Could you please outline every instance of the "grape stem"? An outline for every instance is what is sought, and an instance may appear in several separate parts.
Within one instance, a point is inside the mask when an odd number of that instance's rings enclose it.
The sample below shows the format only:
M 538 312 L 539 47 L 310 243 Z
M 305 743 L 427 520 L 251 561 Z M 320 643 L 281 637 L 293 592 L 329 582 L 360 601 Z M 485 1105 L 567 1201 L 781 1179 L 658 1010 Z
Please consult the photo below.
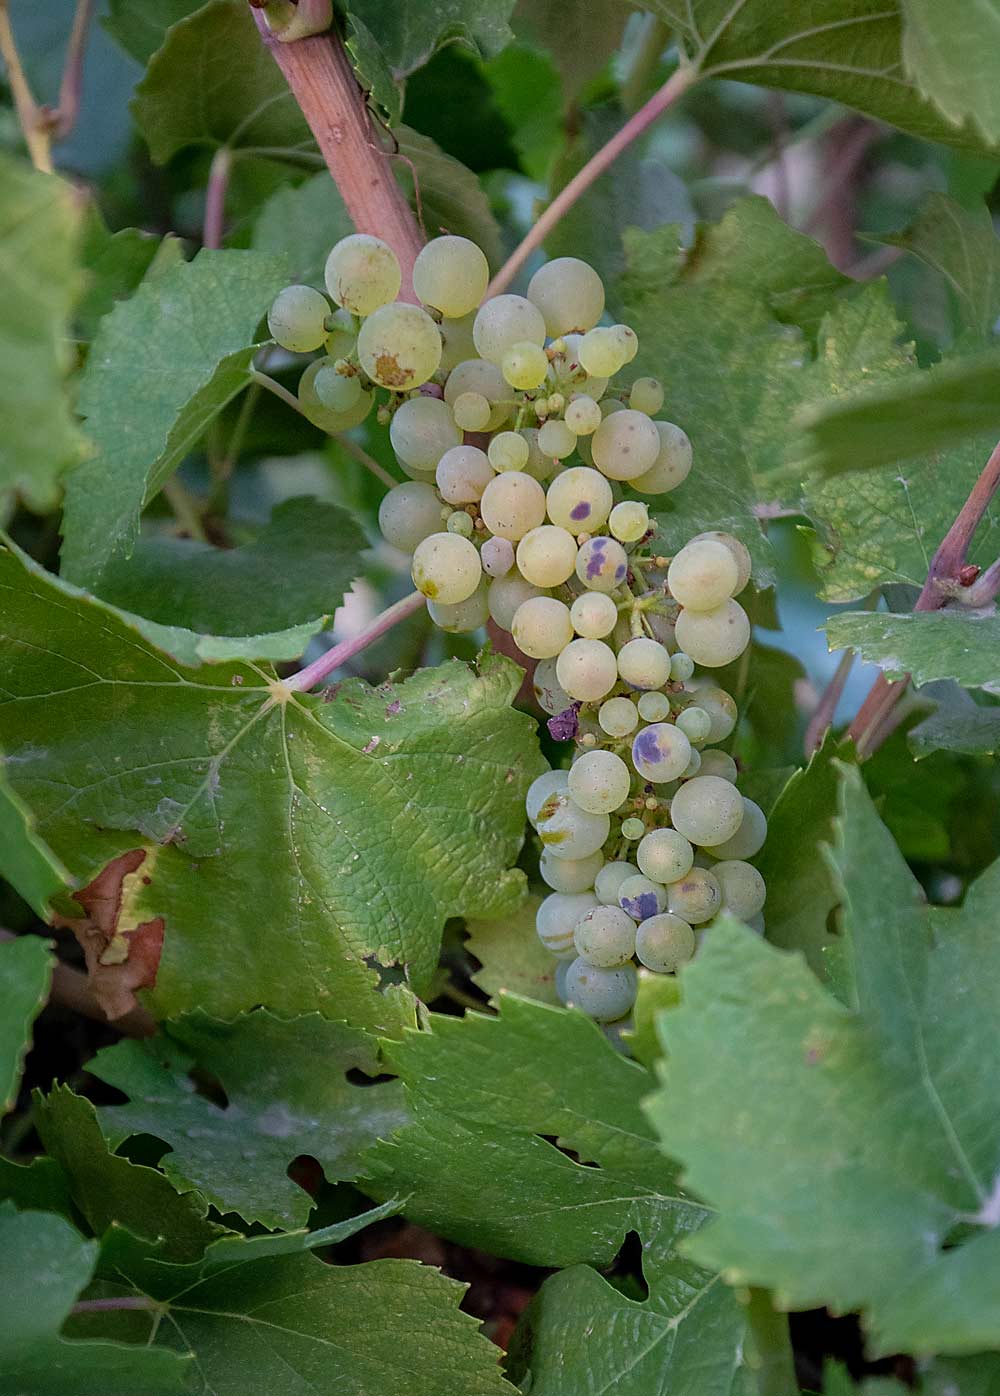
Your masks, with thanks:
M 796 1378 L 787 1315 L 774 1307 L 772 1295 L 769 1291 L 757 1288 L 750 1288 L 746 1302 L 746 1316 L 755 1351 L 756 1361 L 752 1364 L 755 1372 L 758 1396 L 799 1396 L 800 1387 Z
M 42 173 L 52 173 L 51 144 L 51 128 L 34 97 L 23 68 L 10 20 L 8 0 L 0 0 L 0 55 L 6 69 L 6 81 L 13 98 L 18 118 L 32 164 Z
M 145 1296 L 133 1295 L 77 1301 L 70 1310 L 72 1315 L 133 1310 L 144 1311 L 159 1311 L 166 1307 L 153 1299 Z
M 595 181 L 609 168 L 618 156 L 689 89 L 698 78 L 698 69 L 692 65 L 686 64 L 677 69 L 663 85 L 582 168 L 553 199 L 487 287 L 486 298 L 499 294 L 507 288 L 534 250 L 539 247 L 562 218 Z
M 354 637 L 334 645 L 316 660 L 283 681 L 286 688 L 300 692 L 308 691 L 331 673 L 377 640 L 390 629 L 418 612 L 426 603 L 426 598 L 420 593 L 415 591 L 402 598 L 382 612 L 367 626 Z
M 221 245 L 225 220 L 225 204 L 233 162 L 233 154 L 229 147 L 221 146 L 215 153 L 212 160 L 206 190 L 202 245 L 210 249 L 218 249 Z
M 394 249 L 404 275 L 399 299 L 414 302 L 411 267 L 424 242 L 419 225 L 394 174 L 389 157 L 380 142 L 342 41 L 334 31 L 284 43 L 271 34 L 261 11 L 252 9 L 263 42 L 279 66 L 312 131 L 357 231 L 379 236 Z
M 969 589 L 963 588 L 960 575 L 966 564 L 968 549 L 976 530 L 1000 485 L 1000 443 L 997 444 L 953 523 L 933 556 L 926 580 L 914 606 L 914 612 L 934 611 L 943 607 L 949 600 L 959 597 L 967 600 Z M 892 720 L 893 710 L 907 691 L 910 675 L 891 683 L 880 673 L 851 725 L 848 734 L 854 742 L 859 759 L 870 757 L 886 739 L 896 725 Z M 973 585 L 978 586 L 988 577 L 987 588 L 1000 586 L 1000 565 L 996 562 Z M 972 604 L 983 604 L 974 594 Z
M 372 457 L 361 447 L 345 434 L 332 434 L 332 438 L 351 456 L 366 468 L 382 483 L 391 489 L 399 483 Z M 301 415 L 305 416 L 297 397 L 276 380 L 255 368 L 250 374 L 254 384 L 269 391 L 283 402 Z

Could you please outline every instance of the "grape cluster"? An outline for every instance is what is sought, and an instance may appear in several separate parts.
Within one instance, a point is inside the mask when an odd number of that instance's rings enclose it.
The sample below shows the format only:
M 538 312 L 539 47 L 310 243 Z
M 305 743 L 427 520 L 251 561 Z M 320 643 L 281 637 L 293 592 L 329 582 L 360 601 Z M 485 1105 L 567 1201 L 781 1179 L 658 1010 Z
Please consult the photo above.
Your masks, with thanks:
M 534 690 L 555 739 L 575 742 L 571 766 L 539 776 L 527 794 L 527 814 L 542 844 L 540 874 L 552 891 L 537 911 L 538 937 L 556 956 L 559 995 L 602 1023 L 628 1014 L 638 991 L 635 962 L 656 973 L 674 973 L 696 950 L 697 935 L 725 910 L 762 930 L 763 879 L 751 862 L 766 838 L 766 817 L 736 789 L 737 767 L 729 755 L 713 747 L 733 732 L 738 714 L 734 700 L 703 673 L 735 661 L 750 643 L 750 621 L 736 597 L 749 582 L 751 560 L 743 543 L 725 532 L 700 533 L 670 558 L 655 551 L 656 526 L 645 503 L 623 493 L 662 495 L 682 484 L 692 468 L 691 444 L 681 427 L 658 417 L 665 395 L 657 379 L 641 376 L 625 388 L 612 383 L 638 352 L 637 335 L 626 325 L 603 325 L 605 289 L 591 266 L 568 256 L 545 263 L 532 277 L 525 296 L 502 294 L 483 301 L 489 274 L 485 255 L 469 240 L 448 235 L 429 242 L 415 260 L 412 285 L 422 305 L 397 301 L 402 276 L 394 252 L 378 238 L 358 234 L 337 242 L 326 263 L 327 299 L 312 287 L 288 286 L 273 305 L 268 323 L 276 342 L 296 352 L 326 351 L 305 369 L 298 389 L 301 408 L 316 424 L 334 433 L 359 424 L 373 407 L 377 386 L 391 395 L 381 407 L 397 460 L 408 477 L 382 499 L 378 523 L 387 542 L 412 556 L 411 574 L 437 626 L 452 632 L 474 631 L 491 619 L 535 662 Z

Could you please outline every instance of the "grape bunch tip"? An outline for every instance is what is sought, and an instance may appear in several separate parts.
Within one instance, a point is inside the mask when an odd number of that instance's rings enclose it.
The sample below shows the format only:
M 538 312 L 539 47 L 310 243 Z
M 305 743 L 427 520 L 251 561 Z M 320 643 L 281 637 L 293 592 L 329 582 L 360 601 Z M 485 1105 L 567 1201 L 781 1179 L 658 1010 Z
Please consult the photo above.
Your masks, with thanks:
M 325 263 L 326 296 L 310 286 L 289 286 L 278 295 L 267 318 L 274 341 L 293 353 L 323 352 L 303 371 L 298 394 L 303 414 L 331 434 L 355 427 L 372 411 L 378 388 L 389 391 L 390 442 L 407 480 L 388 491 L 379 510 L 380 531 L 391 546 L 411 556 L 411 575 L 436 625 L 449 632 L 473 632 L 491 619 L 535 665 L 533 684 L 553 737 L 574 743 L 570 768 L 549 770 L 534 781 L 526 797 L 527 816 L 541 843 L 540 876 L 551 890 L 537 909 L 540 942 L 555 956 L 557 995 L 602 1024 L 617 1024 L 631 1013 L 641 971 L 672 975 L 694 956 L 700 935 L 725 911 L 763 932 L 764 880 L 752 861 L 766 841 L 767 821 L 760 808 L 736 789 L 736 762 L 718 747 L 736 728 L 737 704 L 707 673 L 738 659 L 750 642 L 750 619 L 736 598 L 750 580 L 750 557 L 744 544 L 726 532 L 699 533 L 669 558 L 654 549 L 657 527 L 640 495 L 660 496 L 682 485 L 692 469 L 692 446 L 682 427 L 658 417 L 666 399 L 661 382 L 647 375 L 619 388 L 614 380 L 636 357 L 639 341 L 630 326 L 603 324 L 606 294 L 598 273 L 578 258 L 556 257 L 534 272 L 525 295 L 501 294 L 483 302 L 490 272 L 483 252 L 467 238 L 433 238 L 416 257 L 412 281 L 420 305 L 397 301 L 402 274 L 393 250 L 375 236 L 356 234 L 338 241 Z

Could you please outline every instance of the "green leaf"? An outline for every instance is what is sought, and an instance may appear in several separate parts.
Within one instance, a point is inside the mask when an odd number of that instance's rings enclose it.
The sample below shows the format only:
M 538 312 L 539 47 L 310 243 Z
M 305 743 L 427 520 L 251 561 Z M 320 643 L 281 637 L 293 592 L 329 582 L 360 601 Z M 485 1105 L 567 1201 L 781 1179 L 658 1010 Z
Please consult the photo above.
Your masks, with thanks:
M 80 217 L 70 185 L 53 176 L 36 173 L 24 164 L 0 155 L 0 273 L 5 289 L 4 315 L 0 332 L 0 418 L 5 423 L 0 444 L 0 499 L 14 491 L 33 509 L 44 513 L 58 502 L 61 476 L 83 455 L 83 443 L 72 416 L 63 384 L 69 364 L 66 345 L 70 317 L 80 286 L 77 251 Z
M 162 1017 L 199 1007 L 223 1019 L 260 1004 L 287 1016 L 310 1011 L 393 1032 L 409 1011 L 399 994 L 378 995 L 365 957 L 402 963 L 419 992 L 436 965 L 442 925 L 450 915 L 504 915 L 523 895 L 524 874 L 509 868 L 523 841 L 523 798 L 540 766 L 533 719 L 510 710 L 521 673 L 505 659 L 486 657 L 477 673 L 457 661 L 375 689 L 353 679 L 322 696 L 294 693 L 256 666 L 232 663 L 186 670 L 157 649 L 112 609 L 92 598 L 68 595 L 56 580 L 9 553 L 0 557 L 0 660 L 6 693 L 0 696 L 0 746 L 9 754 L 9 783 L 36 813 L 38 829 L 84 887 L 113 857 L 139 848 L 147 857 L 125 892 L 118 930 L 162 920 L 165 936 L 151 1004 Z
M 128 1104 L 103 1108 L 100 1123 L 115 1147 L 133 1134 L 149 1134 L 172 1146 L 159 1165 L 178 1189 L 198 1189 L 215 1208 L 273 1228 L 303 1225 L 312 1207 L 312 1199 L 287 1176 L 292 1159 L 305 1153 L 317 1159 L 331 1183 L 357 1176 L 359 1152 L 406 1121 L 398 1082 L 357 1086 L 344 1075 L 350 1070 L 375 1071 L 374 1042 L 358 1030 L 313 1014 L 286 1021 L 259 1009 L 228 1024 L 196 1012 L 171 1022 L 166 1036 L 143 1042 L 125 1041 L 99 1052 L 87 1069 L 131 1098 Z M 194 1065 L 219 1080 L 227 1103 L 222 1107 L 195 1089 L 191 1072 Z M 322 1061 L 324 1070 L 317 1078 L 316 1063 Z
M 853 768 L 844 768 L 843 803 L 835 855 L 853 964 L 855 1008 L 844 1008 L 826 993 L 798 958 L 778 952 L 730 921 L 714 926 L 698 959 L 682 974 L 683 1004 L 660 1022 L 668 1055 L 663 1090 L 650 1109 L 668 1151 L 680 1160 L 691 1183 L 720 1213 L 685 1244 L 686 1251 L 699 1262 L 723 1267 L 735 1282 L 771 1287 L 784 1306 L 865 1310 L 875 1351 L 961 1352 L 996 1346 L 998 1261 L 995 1186 L 1000 1149 L 997 1103 L 998 1056 L 992 986 L 999 966 L 995 927 L 1000 865 L 994 864 L 971 888 L 962 908 L 930 910 Z M 957 1223 L 967 1223 L 974 1238 L 952 1245 Z
M 5 1297 L 0 1337 L 0 1360 L 7 1389 L 22 1396 L 99 1396 L 169 1396 L 190 1391 L 191 1357 L 156 1349 L 106 1342 L 67 1342 L 58 1333 L 77 1298 L 90 1282 L 97 1258 L 97 1245 L 84 1240 L 62 1217 L 36 1212 L 18 1213 L 9 1202 L 0 1203 L 0 1284 Z
M 203 0 L 110 0 L 110 14 L 101 21 L 126 51 L 144 66 L 164 41 L 169 27 L 199 8 Z
M 136 88 L 131 107 L 137 126 L 147 142 L 154 162 L 161 165 L 186 146 L 284 149 L 312 144 L 309 128 L 281 72 L 260 36 L 248 6 L 241 0 L 212 0 L 172 25 Z
M 623 1035 L 633 1057 L 651 1071 L 662 1055 L 662 1046 L 655 1026 L 661 1012 L 676 1007 L 681 998 L 679 981 L 676 976 L 659 974 L 640 968 L 638 974 L 638 993 L 632 1012 L 633 1027 Z
M 63 525 L 63 571 L 70 581 L 92 586 L 114 556 L 129 556 L 137 536 L 141 509 L 158 491 L 220 410 L 248 384 L 255 329 L 286 278 L 282 260 L 250 251 L 202 250 L 191 263 L 180 263 L 145 283 L 103 320 L 81 383 L 79 405 L 96 453 L 73 472 L 68 480 Z
M 0 940 L 0 1000 L 4 1007 L 0 1025 L 0 1116 L 12 1108 L 16 1100 L 24 1058 L 31 1043 L 31 1029 L 35 1018 L 47 999 L 54 960 L 50 943 L 32 935 L 25 935 L 12 940 Z
M 978 704 L 970 694 L 954 684 L 949 683 L 923 690 L 920 697 L 932 697 L 937 701 L 934 711 L 907 732 L 907 741 L 912 754 L 919 760 L 940 750 L 972 755 L 993 755 L 1000 751 L 1000 708 Z
M 11 788 L 6 775 L 3 755 L 0 751 L 0 874 L 36 912 L 42 920 L 49 921 L 51 913 L 49 902 L 68 882 L 68 874 L 61 862 L 36 833 L 32 812 Z
M 1000 618 L 996 614 L 948 608 L 940 611 L 895 614 L 882 612 L 847 612 L 832 616 L 825 626 L 830 649 L 853 647 L 867 661 L 878 665 L 890 680 L 910 674 L 918 685 L 939 679 L 952 679 L 966 687 L 997 691 L 1000 672 Z
M 358 554 L 367 546 L 364 534 L 345 509 L 302 496 L 277 505 L 268 524 L 252 542 L 226 551 L 197 541 L 162 538 L 140 539 L 130 560 L 113 559 L 101 577 L 99 589 L 102 598 L 120 608 L 162 623 L 217 636 L 252 636 L 293 627 L 303 621 L 333 615 L 360 569 Z
M 557 1004 L 559 1000 L 555 990 L 555 961 L 539 940 L 535 928 L 535 916 L 541 898 L 531 894 L 515 911 L 503 918 L 491 920 L 472 920 L 467 923 L 466 949 L 480 962 L 481 968 L 471 976 L 474 983 L 495 1002 L 504 993 L 513 993 L 548 1004 Z
M 671 14 L 704 76 L 729 78 L 814 94 L 850 106 L 922 138 L 974 151 L 992 150 L 996 143 L 992 136 L 985 140 L 968 125 L 960 128 L 942 116 L 903 73 L 902 24 L 898 8 L 881 0 L 816 0 L 806 8 L 773 4 L 768 0 L 694 0 L 690 6 L 675 6 L 680 13 Z
M 445 44 L 456 41 L 464 43 L 487 59 L 500 51 L 513 37 L 508 22 L 516 0 L 439 0 L 432 6 L 420 0 L 400 0 L 389 6 L 381 0 L 350 0 L 350 13 L 363 21 L 382 50 L 395 77 L 404 77 L 427 62 L 436 50 Z
M 806 508 L 819 527 L 812 552 L 822 583 L 820 595 L 827 601 L 843 602 L 861 599 L 881 586 L 900 583 L 919 588 L 924 584 L 933 553 L 954 521 L 989 456 L 994 442 L 981 437 L 942 454 L 937 453 L 898 465 L 886 466 L 858 475 L 837 475 L 807 490 Z M 992 505 L 986 512 L 969 552 L 969 561 L 987 566 L 1000 550 L 1000 512 Z
M 528 45 L 543 51 L 556 66 L 561 82 L 561 107 L 567 107 L 579 97 L 584 87 L 601 73 L 620 43 L 630 7 L 621 0 L 588 0 L 584 23 L 580 22 L 581 12 L 572 0 L 522 0 L 514 15 L 514 25 L 521 52 Z
M 503 262 L 503 249 L 499 226 L 493 213 L 488 198 L 475 174 L 441 149 L 434 141 L 407 126 L 399 126 L 393 133 L 404 161 L 398 161 L 397 175 L 422 219 L 428 239 L 446 233 L 465 236 L 478 244 L 494 268 Z M 414 181 L 419 187 L 419 201 L 414 191 Z
M 68 1178 L 73 1201 L 94 1235 L 101 1236 L 116 1223 L 151 1241 L 160 1240 L 163 1257 L 179 1262 L 197 1259 L 211 1241 L 225 1234 L 226 1229 L 206 1220 L 207 1204 L 199 1194 L 190 1190 L 181 1195 L 160 1171 L 133 1163 L 109 1151 L 92 1104 L 65 1086 L 56 1086 L 46 1095 L 34 1094 L 34 1120 L 46 1151 L 62 1168 Z
M 563 102 L 559 75 L 550 57 L 522 44 L 510 44 L 484 67 L 498 106 L 510 129 L 510 137 L 525 170 L 532 178 L 546 183 L 554 149 L 558 148 L 563 132 Z
M 347 16 L 348 31 L 345 46 L 359 83 L 368 95 L 369 102 L 373 104 L 383 125 L 394 126 L 399 123 L 402 113 L 402 93 L 395 81 L 382 50 L 368 27 L 356 15 L 348 11 Z
M 987 143 L 994 144 L 1000 139 L 1000 74 L 995 58 L 1000 40 L 1000 7 L 995 0 L 981 0 L 952 12 L 940 9 L 932 0 L 900 0 L 904 24 L 903 55 L 907 71 L 921 91 L 956 128 L 971 122 L 982 134 Z
M 343 237 L 353 232 L 354 228 L 336 186 L 326 170 L 297 185 L 282 185 L 263 206 L 254 224 L 251 246 L 257 251 L 283 256 L 296 281 L 322 288 L 324 284 L 324 269 L 331 247 Z
M 993 338 L 993 330 L 1000 313 L 1000 242 L 985 204 L 969 210 L 942 194 L 934 192 L 929 195 L 913 223 L 901 233 L 877 236 L 869 240 L 906 249 L 944 278 L 954 298 L 957 336 L 966 334 L 973 340 L 990 342 Z
M 37 1155 L 28 1164 L 20 1165 L 0 1156 L 0 1199 L 9 1200 L 20 1210 L 56 1212 L 70 1220 L 74 1219 L 75 1215 L 69 1181 L 63 1169 L 54 1159 Z
M 96 208 L 90 208 L 81 253 L 81 258 L 85 273 L 85 289 L 75 308 L 74 319 L 83 338 L 90 341 L 95 337 L 101 320 L 113 309 L 117 301 L 133 294 L 146 275 L 154 275 L 183 258 L 183 245 L 180 239 L 171 235 L 161 239 L 138 228 L 126 228 L 111 234 Z
M 643 1068 L 619 1054 L 593 1022 L 576 1013 L 504 994 L 500 1017 L 432 1018 L 432 1032 L 409 1032 L 388 1054 L 405 1081 L 414 1122 L 369 1154 L 373 1178 L 363 1186 L 378 1197 L 393 1191 L 409 1194 L 407 1216 L 450 1239 L 535 1265 L 581 1267 L 544 1284 L 515 1370 L 519 1381 L 532 1369 L 532 1391 L 571 1393 L 590 1388 L 581 1374 L 602 1369 L 618 1383 L 639 1363 L 644 1380 L 655 1370 L 670 1392 L 729 1393 L 743 1338 L 743 1321 L 735 1301 L 714 1278 L 676 1258 L 676 1242 L 703 1220 L 703 1211 L 678 1186 L 639 1106 L 653 1079 Z M 646 1304 L 632 1304 L 585 1266 L 608 1266 L 630 1230 L 638 1231 L 643 1243 L 643 1272 L 651 1293 Z M 633 1348 L 611 1348 L 603 1325 L 594 1323 L 595 1305 L 629 1333 L 639 1325 L 652 1345 L 648 1365 Z M 562 1376 L 557 1351 L 572 1364 Z M 648 1387 L 623 1385 L 621 1395 Z M 703 1384 L 694 1386 L 696 1365 Z

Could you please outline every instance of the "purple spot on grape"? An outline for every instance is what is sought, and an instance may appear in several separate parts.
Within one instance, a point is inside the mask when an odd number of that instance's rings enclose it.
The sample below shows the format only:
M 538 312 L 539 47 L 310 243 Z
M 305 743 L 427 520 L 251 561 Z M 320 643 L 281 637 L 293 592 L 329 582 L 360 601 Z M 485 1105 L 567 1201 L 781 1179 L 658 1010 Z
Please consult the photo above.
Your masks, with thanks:
M 659 745 L 657 734 L 653 728 L 646 728 L 635 737 L 632 746 L 633 759 L 637 762 L 650 766 L 656 766 L 663 758 L 664 754 Z
M 588 580 L 600 575 L 603 570 L 606 558 L 604 549 L 606 540 L 601 539 L 595 541 L 595 545 L 589 550 L 586 570 Z
M 616 570 L 616 580 L 621 581 L 625 576 L 627 569 L 625 564 L 620 564 Z
M 573 507 L 570 513 L 570 517 L 575 521 L 581 521 L 587 518 L 591 512 L 591 505 L 586 501 L 581 501 Z
M 578 715 L 581 703 L 574 703 L 570 707 L 558 714 L 548 719 L 547 726 L 552 738 L 557 741 L 569 740 L 576 736 L 579 729 Z
M 642 921 L 656 915 L 658 911 L 658 900 L 655 892 L 645 892 L 635 897 L 623 897 L 620 901 L 621 907 L 635 920 Z

